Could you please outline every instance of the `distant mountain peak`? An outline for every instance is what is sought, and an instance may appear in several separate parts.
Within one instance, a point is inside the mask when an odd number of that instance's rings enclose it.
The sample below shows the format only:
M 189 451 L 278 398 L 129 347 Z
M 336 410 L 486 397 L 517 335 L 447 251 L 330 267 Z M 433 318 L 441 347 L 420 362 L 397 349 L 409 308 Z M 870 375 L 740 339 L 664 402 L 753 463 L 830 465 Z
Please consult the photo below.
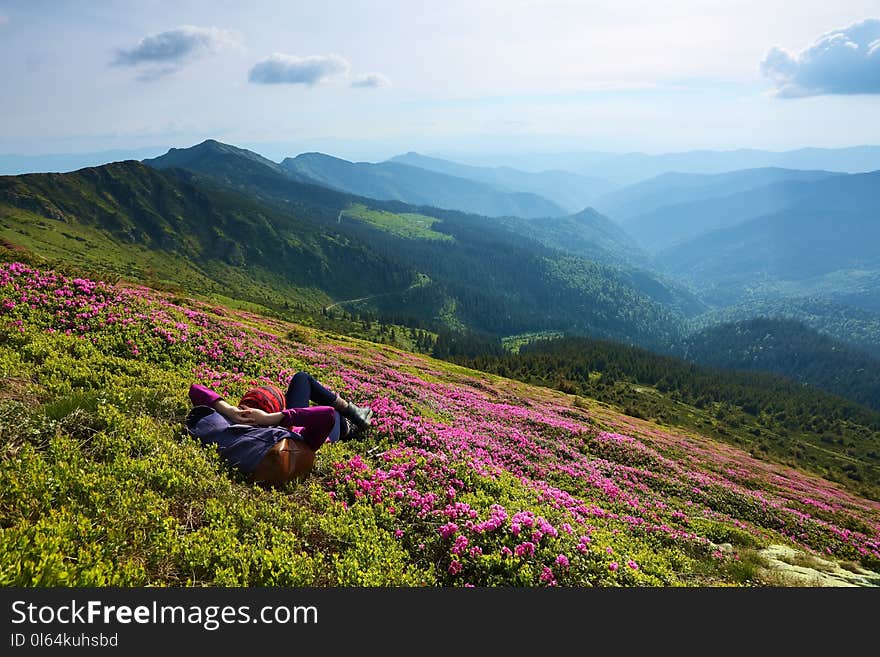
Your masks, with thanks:
M 600 217 L 607 218 L 591 206 L 587 206 L 579 212 L 572 214 L 572 218 L 591 218 Z
M 278 164 L 252 151 L 224 143 L 214 139 L 207 139 L 198 144 L 185 148 L 172 148 L 164 155 L 154 158 L 142 160 L 144 163 L 155 168 L 162 169 L 175 167 L 188 168 L 205 173 L 215 172 L 215 163 L 230 156 L 246 160 L 252 164 L 257 164 L 270 169 L 277 173 L 281 173 L 281 169 Z
M 283 160 L 282 163 L 288 161 L 293 162 L 297 161 L 318 160 L 342 162 L 353 164 L 347 160 L 318 151 L 311 151 L 302 153 L 301 153 L 294 157 L 288 157 Z
M 215 147 L 230 146 L 213 138 L 209 138 L 196 145 L 191 148 L 208 148 Z
M 194 152 L 205 151 L 224 151 L 233 152 L 238 151 L 245 152 L 243 149 L 224 143 L 212 138 L 208 138 L 201 142 L 190 147 L 182 148 L 170 148 L 168 152 L 181 152 L 190 151 Z

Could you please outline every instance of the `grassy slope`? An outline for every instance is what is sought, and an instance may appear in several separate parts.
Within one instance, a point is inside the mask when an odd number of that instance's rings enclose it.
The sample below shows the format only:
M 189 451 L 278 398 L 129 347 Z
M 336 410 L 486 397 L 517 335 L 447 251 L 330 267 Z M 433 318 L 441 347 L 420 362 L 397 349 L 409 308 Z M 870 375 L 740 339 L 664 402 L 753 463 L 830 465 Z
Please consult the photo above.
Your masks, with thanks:
M 615 343 L 578 338 L 536 339 L 531 344 L 521 345 L 517 354 L 456 357 L 455 362 L 482 370 L 613 404 L 627 414 L 694 431 L 738 447 L 767 459 L 804 469 L 831 480 L 841 482 L 860 495 L 880 501 L 880 414 L 853 402 L 775 375 L 719 370 Z
M 393 213 L 385 211 L 371 209 L 361 204 L 354 204 L 346 210 L 340 213 L 340 218 L 359 220 L 381 230 L 408 239 L 452 241 L 452 236 L 432 229 L 433 225 L 439 221 L 437 218 L 415 213 Z
M 115 288 L 5 264 L 0 271 L 0 547 L 0 584 L 7 585 L 371 585 L 714 585 L 758 582 L 754 549 L 778 541 L 873 568 L 880 566 L 880 506 L 821 479 L 751 458 L 744 452 L 692 433 L 632 418 L 602 404 L 484 374 L 380 346 L 141 289 Z M 296 369 L 307 369 L 347 396 L 370 403 L 378 413 L 369 441 L 322 447 L 313 476 L 305 484 L 274 493 L 252 487 L 182 432 L 188 383 L 200 379 L 234 399 L 256 380 L 282 382 Z
M 180 288 L 205 293 L 221 293 L 278 310 L 288 298 L 314 310 L 334 296 L 367 294 L 374 288 L 404 289 L 415 274 L 385 261 L 379 261 L 370 249 L 322 229 L 299 209 L 282 212 L 230 191 L 198 188 L 185 176 L 169 176 L 136 162 L 121 162 L 71 173 L 0 177 L 0 234 L 7 243 L 26 248 L 50 258 L 81 263 L 93 269 L 148 282 L 164 279 Z
M 221 262 L 200 264 L 176 254 L 143 249 L 140 245 L 121 244 L 97 228 L 62 222 L 16 209 L 0 207 L 0 255 L 18 254 L 29 262 L 86 272 L 102 280 L 144 283 L 155 289 L 178 292 L 187 290 L 203 299 L 236 308 L 246 309 L 267 314 L 277 313 L 280 300 L 296 300 L 296 312 L 316 313 L 331 300 L 326 293 L 318 289 L 287 284 L 269 272 L 256 268 L 247 273 Z

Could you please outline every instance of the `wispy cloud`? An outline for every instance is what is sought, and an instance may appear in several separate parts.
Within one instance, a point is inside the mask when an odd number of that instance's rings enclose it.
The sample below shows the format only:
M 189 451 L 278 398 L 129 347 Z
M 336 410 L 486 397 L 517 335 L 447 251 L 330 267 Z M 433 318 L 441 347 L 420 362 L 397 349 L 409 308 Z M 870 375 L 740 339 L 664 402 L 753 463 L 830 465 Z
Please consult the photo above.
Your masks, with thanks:
M 777 96 L 788 98 L 832 94 L 880 94 L 880 19 L 866 19 L 820 36 L 812 45 L 797 53 L 792 53 L 776 45 L 768 51 L 761 63 L 761 72 L 775 83 Z
M 225 48 L 241 46 L 241 37 L 234 31 L 211 27 L 200 27 L 189 25 L 184 25 L 173 29 L 144 37 L 134 47 L 126 49 L 118 49 L 114 58 L 111 62 L 111 66 L 134 67 L 139 69 L 138 79 L 144 81 L 154 80 L 177 71 L 187 64 L 204 56 L 216 53 Z
M 311 86 L 323 81 L 348 75 L 351 67 L 349 62 L 344 58 L 336 54 L 303 56 L 275 53 L 269 57 L 259 62 L 252 67 L 249 74 L 249 81 L 258 84 L 300 84 Z
M 390 87 L 392 83 L 388 77 L 381 73 L 374 72 L 356 76 L 351 83 L 351 87 L 360 88 L 383 88 Z
M 1 27 L 10 23 L 10 19 L 7 15 L 0 13 L 0 27 Z

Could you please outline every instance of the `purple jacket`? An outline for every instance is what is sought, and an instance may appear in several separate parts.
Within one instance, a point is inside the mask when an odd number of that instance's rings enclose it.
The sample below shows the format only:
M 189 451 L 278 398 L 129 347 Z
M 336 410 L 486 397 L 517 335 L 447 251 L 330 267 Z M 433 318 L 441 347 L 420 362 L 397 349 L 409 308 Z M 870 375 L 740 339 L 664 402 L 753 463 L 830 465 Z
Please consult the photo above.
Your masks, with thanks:
M 330 406 L 316 406 L 304 408 L 284 409 L 281 427 L 255 427 L 251 425 L 232 424 L 211 406 L 223 397 L 207 387 L 194 383 L 189 389 L 189 397 L 194 406 L 187 419 L 186 425 L 190 434 L 200 439 L 203 443 L 216 445 L 222 456 L 245 472 L 253 471 L 267 451 L 277 442 L 284 438 L 291 438 L 305 442 L 312 450 L 317 450 L 328 438 L 332 441 L 338 440 L 340 420 L 338 412 Z
M 187 430 L 193 436 L 199 438 L 203 445 L 215 445 L 221 456 L 231 464 L 246 473 L 253 472 L 270 448 L 276 443 L 285 438 L 303 439 L 280 427 L 256 427 L 248 425 L 232 424 L 221 414 L 208 406 L 198 405 L 191 410 L 186 421 Z

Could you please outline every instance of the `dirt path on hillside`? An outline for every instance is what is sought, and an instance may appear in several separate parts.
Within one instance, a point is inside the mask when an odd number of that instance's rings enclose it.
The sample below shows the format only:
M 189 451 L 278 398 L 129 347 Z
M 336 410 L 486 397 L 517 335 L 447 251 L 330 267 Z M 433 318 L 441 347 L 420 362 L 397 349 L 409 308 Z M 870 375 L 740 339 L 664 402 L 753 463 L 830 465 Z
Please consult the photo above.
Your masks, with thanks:
M 339 305 L 358 302 L 380 297 L 393 295 L 396 294 L 403 294 L 415 288 L 425 284 L 425 280 L 418 280 L 402 291 L 398 292 L 394 292 L 380 293 L 359 298 L 338 301 L 324 307 L 325 311 Z

